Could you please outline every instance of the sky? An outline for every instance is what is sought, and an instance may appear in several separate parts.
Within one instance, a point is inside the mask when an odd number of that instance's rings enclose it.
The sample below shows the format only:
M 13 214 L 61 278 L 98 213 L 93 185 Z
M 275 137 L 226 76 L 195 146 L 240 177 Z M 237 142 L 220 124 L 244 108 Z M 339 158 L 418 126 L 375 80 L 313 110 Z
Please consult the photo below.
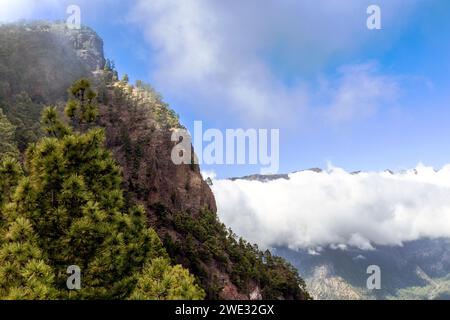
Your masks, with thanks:
M 380 171 L 387 169 L 398 171 L 415 167 L 420 162 L 438 169 L 450 162 L 449 124 L 450 66 L 450 2 L 445 0 L 372 0 L 368 1 L 308 0 L 229 1 L 211 0 L 133 0 L 65 1 L 0 0 L 0 21 L 13 21 L 19 19 L 67 19 L 66 7 L 70 4 L 80 5 L 82 23 L 95 29 L 104 40 L 106 56 L 115 61 L 119 74 L 127 73 L 132 81 L 141 79 L 152 84 L 179 115 L 183 124 L 192 132 L 194 121 L 201 120 L 204 128 L 231 129 L 235 128 L 280 129 L 280 172 L 285 173 L 313 167 L 325 168 L 330 164 L 351 171 Z M 203 165 L 204 171 L 214 171 L 219 178 L 240 176 L 260 172 L 258 165 Z M 366 25 L 368 5 L 377 4 L 381 10 L 382 30 L 369 30 Z
M 227 0 L 142 0 L 116 1 L 0 0 L 0 21 L 23 19 L 66 20 L 68 4 L 80 5 L 82 23 L 91 27 L 104 39 L 106 56 L 114 61 L 120 74 L 127 73 L 132 81 L 140 79 L 150 83 L 180 116 L 182 124 L 194 133 L 194 121 L 202 121 L 204 129 L 279 129 L 280 139 L 279 173 L 292 173 L 289 180 L 281 179 L 266 183 L 227 179 L 261 172 L 259 165 L 202 165 L 204 176 L 212 178 L 220 218 L 238 234 L 263 247 L 320 248 L 327 245 L 342 248 L 352 245 L 369 251 L 378 245 L 400 245 L 404 242 L 422 238 L 450 237 L 450 76 L 450 2 L 446 0 Z M 367 7 L 377 4 L 381 11 L 381 30 L 367 29 Z M 299 170 L 316 167 L 325 168 L 321 173 Z

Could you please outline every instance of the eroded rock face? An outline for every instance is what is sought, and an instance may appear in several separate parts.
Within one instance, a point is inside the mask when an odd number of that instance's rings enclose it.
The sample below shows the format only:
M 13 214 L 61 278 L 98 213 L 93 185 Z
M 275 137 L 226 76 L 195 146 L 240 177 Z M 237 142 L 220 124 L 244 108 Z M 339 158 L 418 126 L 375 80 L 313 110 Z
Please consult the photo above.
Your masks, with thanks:
M 89 70 L 94 71 L 103 68 L 105 64 L 104 51 L 103 49 L 104 45 L 103 40 L 98 36 L 96 32 L 89 28 L 83 26 L 79 30 L 67 28 L 65 24 L 52 24 L 49 31 L 57 35 L 76 51 L 77 55 L 82 62 L 84 66 L 87 66 Z
M 0 71 L 0 98 L 9 99 L 14 95 L 26 92 L 33 101 L 52 104 L 59 100 L 65 101 L 67 89 L 75 80 L 84 77 L 90 77 L 93 71 L 104 68 L 105 62 L 102 39 L 90 28 L 83 27 L 78 30 L 67 29 L 66 23 L 35 22 L 28 23 L 0 24 Z
M 104 115 L 100 118 L 109 120 L 102 124 L 106 129 L 108 147 L 114 152 L 115 158 L 122 165 L 124 180 L 128 189 L 133 191 L 136 198 L 143 203 L 151 212 L 155 206 L 161 205 L 171 212 L 185 212 L 195 216 L 204 208 L 217 212 L 214 196 L 208 184 L 203 180 L 198 165 L 175 165 L 171 159 L 171 152 L 176 143 L 171 141 L 172 131 L 168 128 L 160 128 L 157 123 L 141 110 L 133 114 L 133 110 L 125 108 L 118 109 L 116 114 L 111 115 L 107 107 L 103 107 L 101 111 Z
M 162 204 L 172 212 L 187 212 L 194 216 L 198 214 L 202 209 L 206 208 L 214 212 L 217 211 L 214 197 L 210 188 L 201 176 L 198 165 L 175 165 L 171 160 L 171 153 L 175 143 L 171 141 L 171 132 L 166 130 L 155 130 L 148 140 L 142 145 L 143 149 L 143 158 L 146 160 L 140 164 L 138 176 L 136 176 L 133 182 L 139 191 L 142 188 L 149 192 L 142 196 L 146 201 L 147 205 L 152 206 L 158 204 Z
M 260 290 L 259 286 L 256 286 L 254 290 L 250 293 L 250 300 L 262 300 L 261 288 Z

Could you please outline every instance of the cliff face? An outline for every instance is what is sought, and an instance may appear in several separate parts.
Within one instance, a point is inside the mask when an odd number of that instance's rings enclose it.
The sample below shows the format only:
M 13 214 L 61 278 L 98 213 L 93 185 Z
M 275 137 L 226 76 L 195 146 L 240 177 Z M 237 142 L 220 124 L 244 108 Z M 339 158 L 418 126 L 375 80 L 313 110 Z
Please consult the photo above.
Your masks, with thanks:
M 17 127 L 16 138 L 20 149 L 24 150 L 28 143 L 36 141 L 41 135 L 39 120 L 43 106 L 65 100 L 67 96 L 67 88 L 77 79 L 90 76 L 93 71 L 104 65 L 103 42 L 93 30 L 86 28 L 79 30 L 68 30 L 64 24 L 54 24 L 43 22 L 0 25 L 0 107 L 9 119 L 11 123 Z
M 101 105 L 100 125 L 106 129 L 107 147 L 113 151 L 115 158 L 123 168 L 124 186 L 128 193 L 128 201 L 141 203 L 146 207 L 150 223 L 165 242 L 186 242 L 186 235 L 176 228 L 174 215 L 178 213 L 185 213 L 185 219 L 192 217 L 198 217 L 204 209 L 216 213 L 216 203 L 212 192 L 209 186 L 203 179 L 198 165 L 175 165 L 171 159 L 171 152 L 176 143 L 171 141 L 172 132 L 173 128 L 167 125 L 167 119 L 157 119 L 153 111 L 162 104 L 153 94 L 147 93 L 142 104 L 137 108 L 133 105 L 137 99 L 136 92 L 128 96 L 122 94 L 128 90 L 124 86 L 119 84 L 113 89 L 107 89 L 108 105 Z M 250 293 L 242 293 L 232 282 L 228 271 L 224 270 L 214 258 L 208 261 L 200 261 L 202 272 L 206 273 L 202 285 L 204 287 L 217 282 L 220 287 L 218 292 L 208 294 L 210 298 L 215 298 L 217 293 L 222 299 L 239 299 L 260 298 L 258 285 L 252 284 Z M 173 260 L 189 268 L 194 274 L 198 274 L 198 270 L 193 266 L 191 258 L 184 249 L 171 253 Z M 196 246 L 200 245 L 195 238 Z
M 138 202 L 146 207 L 150 224 L 157 231 L 174 263 L 181 264 L 197 276 L 209 299 L 303 299 L 308 297 L 303 284 L 296 271 L 280 259 L 263 252 L 232 234 L 217 218 L 215 200 L 209 185 L 203 180 L 198 165 L 176 165 L 172 162 L 171 155 L 175 142 L 170 141 L 173 130 L 180 127 L 177 117 L 151 88 L 134 87 L 122 82 L 105 80 L 109 74 L 102 74 L 97 80 L 101 93 L 99 125 L 105 128 L 108 148 L 113 152 L 115 158 L 122 167 L 127 201 L 131 204 Z
M 75 50 L 77 56 L 84 66 L 90 71 L 98 70 L 103 68 L 105 64 L 104 52 L 103 47 L 104 47 L 103 40 L 90 28 L 83 26 L 79 30 L 69 29 L 63 24 L 51 24 L 47 29 L 50 34 L 54 34 L 64 45 Z
M 116 159 L 121 165 L 123 169 L 124 180 L 133 197 L 144 203 L 149 209 L 152 214 L 160 205 L 170 212 L 185 212 L 195 215 L 205 208 L 216 213 L 216 203 L 211 190 L 200 174 L 200 168 L 196 165 L 175 165 L 171 160 L 171 152 L 176 143 L 171 141 L 172 130 L 161 125 L 142 109 L 122 107 L 113 110 L 105 105 L 101 109 L 101 124 L 106 130 L 108 147 L 113 151 Z M 122 101 L 121 105 L 126 105 L 126 101 Z M 155 215 L 149 214 L 151 219 Z
M 93 30 L 85 27 L 79 30 L 69 30 L 64 23 L 54 24 L 41 22 L 22 24 L 8 24 L 0 26 L 0 97 L 9 98 L 24 91 L 35 101 L 42 102 L 51 102 L 57 99 L 65 99 L 66 90 L 74 80 L 88 76 L 95 70 L 104 66 L 105 62 L 103 54 L 103 41 Z

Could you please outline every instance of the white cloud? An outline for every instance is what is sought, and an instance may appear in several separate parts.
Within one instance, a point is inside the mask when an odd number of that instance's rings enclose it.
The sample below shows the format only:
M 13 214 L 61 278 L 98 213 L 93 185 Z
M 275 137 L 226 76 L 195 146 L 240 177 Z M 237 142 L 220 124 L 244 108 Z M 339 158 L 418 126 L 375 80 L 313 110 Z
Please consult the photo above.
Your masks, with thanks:
M 245 120 L 249 124 L 294 122 L 319 108 L 312 101 L 317 90 L 307 86 L 301 76 L 303 71 L 313 70 L 318 73 L 333 58 L 353 52 L 374 39 L 368 35 L 366 24 L 366 9 L 371 1 L 258 1 L 186 0 L 182 1 L 170 0 L 138 0 L 129 18 L 145 30 L 147 40 L 155 51 L 156 67 L 152 72 L 155 84 L 159 90 L 178 98 L 190 107 L 202 108 L 205 113 L 228 115 L 235 119 Z M 390 95 L 392 81 L 386 76 L 378 75 L 371 79 L 372 70 L 364 69 L 368 66 L 357 64 L 340 70 L 342 77 L 336 80 L 329 79 L 330 110 L 324 117 L 334 117 L 333 121 L 350 120 L 357 114 L 369 115 L 375 111 L 386 93 Z M 401 1 L 379 1 L 383 11 L 383 25 L 397 31 L 401 21 L 405 21 L 413 5 L 403 8 Z M 280 70 L 289 69 L 287 77 L 295 77 L 288 82 Z M 401 7 L 401 20 L 397 15 Z
M 215 171 L 211 171 L 205 170 L 206 171 L 202 171 L 201 174 L 203 178 L 204 180 L 205 178 L 205 180 L 209 178 L 212 179 L 216 179 L 217 175 Z
M 7 0 L 0 0 L 0 22 L 12 22 L 17 20 L 26 19 L 30 19 L 36 11 L 46 7 L 52 6 L 56 6 L 59 2 L 56 0 L 42 0 L 38 1 L 34 0 L 13 0 L 15 1 Z
M 307 171 L 291 174 L 289 180 L 277 180 L 265 183 L 240 180 L 235 181 L 221 180 L 214 181 L 213 190 L 217 200 L 219 217 L 238 234 L 264 247 L 284 245 L 294 248 L 312 248 L 329 245 L 336 247 L 355 246 L 369 251 L 374 245 L 400 245 L 404 242 L 426 237 L 450 237 L 450 164 L 437 172 L 431 168 L 420 165 L 414 170 L 402 173 L 392 174 L 387 172 L 351 174 L 337 168 L 332 168 L 326 172 L 318 173 Z
M 261 41 L 254 38 L 256 30 L 240 30 L 243 26 L 233 25 L 242 21 L 233 21 L 237 18 L 229 11 L 222 11 L 217 7 L 221 5 L 216 1 L 155 1 L 141 1 L 131 16 L 136 21 L 144 24 L 149 41 L 156 51 L 158 64 L 155 77 L 156 84 L 167 92 L 202 103 L 212 109 L 227 106 L 230 112 L 239 112 L 242 118 L 252 116 L 257 121 L 268 117 L 277 118 L 275 110 L 296 109 L 293 104 L 301 103 L 301 88 L 287 90 L 279 80 L 273 77 L 267 65 L 255 56 L 254 50 L 259 46 Z
M 328 104 L 325 109 L 325 115 L 332 123 L 340 123 L 351 120 L 370 116 L 377 112 L 382 105 L 392 103 L 396 98 L 400 91 L 398 80 L 393 76 L 383 75 L 378 72 L 376 64 L 372 63 L 347 66 L 339 68 L 339 80 L 333 83 L 325 82 L 321 91 L 329 99 Z

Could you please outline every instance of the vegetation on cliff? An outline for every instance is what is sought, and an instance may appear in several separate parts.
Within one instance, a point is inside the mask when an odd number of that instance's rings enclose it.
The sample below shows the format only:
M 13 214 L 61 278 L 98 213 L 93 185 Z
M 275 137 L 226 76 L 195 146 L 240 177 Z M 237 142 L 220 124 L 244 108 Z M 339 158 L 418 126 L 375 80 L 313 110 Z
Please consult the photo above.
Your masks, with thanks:
M 0 104 L 5 114 L 0 114 L 1 155 L 0 176 L 0 298 L 21 299 L 67 298 L 80 299 L 100 298 L 111 299 L 250 299 L 309 299 L 304 283 L 295 269 L 283 260 L 259 249 L 234 235 L 218 220 L 214 197 L 207 183 L 202 179 L 198 165 L 174 165 L 170 160 L 172 129 L 182 128 L 177 115 L 151 86 L 140 81 L 131 86 L 127 75 L 120 80 L 113 62 L 103 58 L 102 42 L 92 30 L 83 28 L 80 36 L 51 24 L 40 23 L 29 25 L 8 25 L 0 27 L 0 71 Z M 70 264 L 80 266 L 82 274 L 82 290 L 69 291 L 66 286 L 67 268 Z M 90 78 L 75 82 L 68 92 L 63 85 L 83 77 Z M 86 39 L 80 43 L 72 39 Z
M 43 121 L 50 136 L 41 140 L 28 148 L 24 168 L 13 160 L 5 160 L 1 165 L 0 180 L 7 182 L 2 184 L 0 247 L 0 299 L 45 299 L 60 298 L 83 299 L 123 299 L 128 298 L 151 299 L 203 299 L 204 292 L 194 283 L 194 278 L 179 266 L 171 266 L 166 253 L 155 231 L 147 226 L 145 211 L 141 206 L 134 206 L 125 212 L 121 182 L 121 171 L 113 159 L 111 153 L 104 148 L 104 134 L 102 129 L 87 129 L 84 133 L 75 131 L 60 120 L 55 109 L 50 107 L 44 110 Z M 85 93 L 93 99 L 95 95 L 87 80 L 80 80 L 70 89 L 74 97 L 67 105 L 80 107 L 79 114 L 72 108 L 67 108 L 67 114 L 72 121 L 83 127 L 94 120 L 95 108 L 92 103 L 87 107 Z M 67 267 L 75 265 L 81 269 L 83 285 L 80 290 L 67 290 Z M 164 273 L 158 270 L 164 265 Z
M 16 129 L 10 122 L 4 114 L 0 107 L 0 158 L 11 157 L 15 158 L 19 154 L 17 146 L 15 140 L 15 131 Z
M 209 187 L 204 180 L 195 185 L 192 180 L 200 176 L 198 165 L 186 165 L 176 166 L 170 160 L 170 152 L 172 145 L 170 138 L 172 129 L 181 127 L 177 116 L 150 86 L 139 82 L 134 86 L 124 81 L 108 81 L 111 77 L 101 76 L 100 87 L 104 88 L 101 104 L 108 104 L 108 108 L 103 108 L 102 126 L 106 127 L 109 144 L 122 165 L 126 179 L 127 198 L 144 204 L 150 214 L 149 219 L 157 231 L 174 263 L 181 264 L 197 276 L 209 299 L 229 298 L 242 299 L 248 298 L 277 299 L 309 299 L 305 284 L 294 267 L 282 259 L 271 255 L 269 251 L 264 252 L 240 238 L 219 221 L 213 204 L 204 199 L 199 201 L 199 206 L 194 205 L 196 194 L 210 192 Z M 152 181 L 156 167 L 164 174 L 156 181 Z M 165 188 L 165 192 L 154 199 L 149 199 L 150 194 L 161 193 L 160 188 Z M 168 186 L 160 183 L 166 178 Z M 159 137 L 157 142 L 153 141 L 155 136 Z M 156 152 L 159 157 L 153 157 Z

